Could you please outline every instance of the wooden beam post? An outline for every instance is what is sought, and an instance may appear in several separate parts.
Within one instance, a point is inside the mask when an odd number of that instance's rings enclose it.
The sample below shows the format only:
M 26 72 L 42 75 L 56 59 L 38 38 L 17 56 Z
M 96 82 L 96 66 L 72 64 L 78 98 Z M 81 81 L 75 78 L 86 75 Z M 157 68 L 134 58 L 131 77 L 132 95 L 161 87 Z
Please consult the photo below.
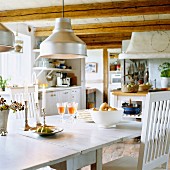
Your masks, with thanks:
M 103 100 L 104 102 L 108 102 L 108 52 L 107 48 L 104 48 L 103 51 L 103 81 L 104 83 L 103 88 L 104 86 L 103 93 Z

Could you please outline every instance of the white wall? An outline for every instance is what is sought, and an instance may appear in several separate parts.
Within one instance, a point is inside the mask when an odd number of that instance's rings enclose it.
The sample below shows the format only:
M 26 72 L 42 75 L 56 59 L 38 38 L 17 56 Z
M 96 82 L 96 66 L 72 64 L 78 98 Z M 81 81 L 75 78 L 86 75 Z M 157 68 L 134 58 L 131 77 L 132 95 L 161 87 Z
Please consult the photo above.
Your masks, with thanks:
M 85 60 L 86 64 L 88 62 L 93 62 L 97 63 L 97 73 L 85 73 L 86 87 L 93 87 L 97 89 L 96 96 L 96 107 L 99 107 L 103 101 L 103 50 L 87 50 L 87 56 L 88 56 Z
M 23 41 L 23 53 L 17 53 L 13 51 L 11 52 L 4 53 L 0 53 L 0 75 L 2 75 L 4 79 L 11 79 L 9 82 L 10 85 L 15 85 L 13 84 L 22 85 L 25 81 L 27 84 L 31 84 L 32 74 L 31 69 L 32 71 L 32 44 L 33 28 L 30 33 L 27 28 L 29 27 L 26 25 L 22 25 L 23 32 L 27 34 L 18 34 L 18 35 Z M 20 28 L 21 31 L 21 27 L 17 27 Z
M 150 76 L 149 74 L 149 80 L 153 85 L 154 88 L 154 81 L 156 78 L 156 87 L 159 88 L 161 87 L 161 83 L 160 72 L 158 70 L 159 65 L 165 62 L 170 62 L 170 59 L 150 59 L 148 60 L 149 72 Z

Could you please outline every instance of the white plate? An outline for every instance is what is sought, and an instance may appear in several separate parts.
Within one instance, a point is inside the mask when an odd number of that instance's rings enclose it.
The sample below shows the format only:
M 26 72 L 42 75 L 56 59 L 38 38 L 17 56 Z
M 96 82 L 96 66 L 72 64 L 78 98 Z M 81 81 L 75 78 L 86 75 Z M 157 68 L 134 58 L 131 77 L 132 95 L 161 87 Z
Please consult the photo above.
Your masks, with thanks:
M 32 132 L 36 133 L 41 136 L 51 136 L 57 134 L 55 133 L 59 133 L 63 131 L 63 129 L 59 127 L 53 126 L 47 126 L 49 127 L 54 131 L 50 133 L 42 132 L 37 132 L 35 128 L 32 128 L 31 131 L 34 131 Z

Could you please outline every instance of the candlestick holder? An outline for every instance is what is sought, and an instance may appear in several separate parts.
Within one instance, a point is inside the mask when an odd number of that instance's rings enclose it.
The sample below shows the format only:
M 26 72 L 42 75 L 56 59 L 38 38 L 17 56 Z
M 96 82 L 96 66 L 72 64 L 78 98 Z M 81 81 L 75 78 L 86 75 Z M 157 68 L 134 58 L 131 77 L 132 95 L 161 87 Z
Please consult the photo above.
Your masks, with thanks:
M 43 126 L 46 126 L 45 117 L 45 108 L 42 108 L 43 120 Z
M 40 122 L 40 112 L 39 103 L 34 104 L 36 105 L 36 127 L 40 127 L 42 124 Z
M 24 131 L 27 131 L 32 128 L 28 125 L 28 101 L 24 101 L 25 103 L 25 124 Z

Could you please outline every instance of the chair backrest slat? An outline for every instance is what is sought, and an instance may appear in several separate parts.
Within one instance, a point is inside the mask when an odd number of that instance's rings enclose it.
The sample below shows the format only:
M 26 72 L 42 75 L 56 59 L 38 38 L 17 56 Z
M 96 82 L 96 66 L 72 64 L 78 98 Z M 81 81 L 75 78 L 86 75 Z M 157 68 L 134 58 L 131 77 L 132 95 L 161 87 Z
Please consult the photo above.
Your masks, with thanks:
M 166 128 L 165 129 L 166 125 L 165 127 L 164 124 L 166 117 L 166 111 L 165 113 L 166 109 L 167 101 L 165 101 L 163 102 L 162 113 L 163 113 L 161 118 L 160 133 L 160 139 L 159 140 L 160 144 L 158 152 L 158 155 L 156 156 L 161 156 L 163 147 L 165 134 Z
M 34 94 L 35 90 L 34 86 L 30 86 L 32 87 L 28 87 L 28 118 L 32 118 L 35 117 L 35 105 Z M 20 103 L 25 104 L 24 101 L 24 87 L 18 87 L 16 88 L 10 88 L 11 100 L 13 101 L 22 102 Z M 25 111 L 17 111 L 19 112 L 15 113 L 17 119 L 21 119 L 25 117 Z
M 167 170 L 167 163 L 169 156 L 170 136 L 169 137 L 170 129 L 170 91 L 166 91 L 164 92 L 156 92 L 148 93 L 145 104 L 145 111 L 144 109 L 142 124 L 143 122 L 142 128 L 141 143 L 138 162 L 138 170 L 148 170 L 156 168 L 159 165 L 165 165 Z

